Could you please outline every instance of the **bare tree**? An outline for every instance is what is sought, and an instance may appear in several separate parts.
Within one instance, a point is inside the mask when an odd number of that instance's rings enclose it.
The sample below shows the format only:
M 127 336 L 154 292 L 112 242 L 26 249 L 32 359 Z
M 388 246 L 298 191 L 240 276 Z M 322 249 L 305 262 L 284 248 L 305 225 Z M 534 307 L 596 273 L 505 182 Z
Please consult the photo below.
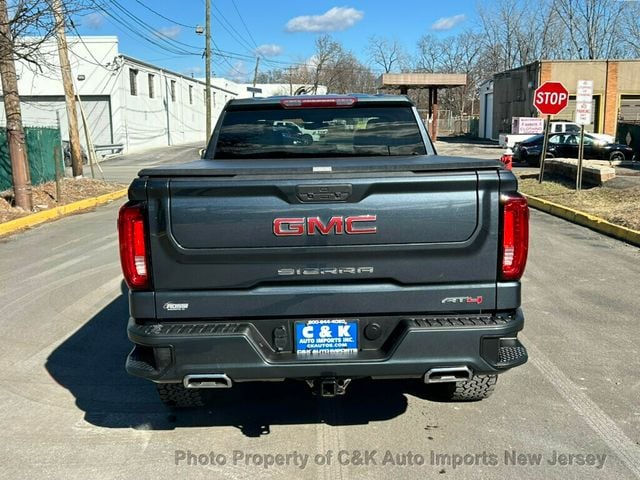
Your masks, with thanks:
M 633 58 L 640 58 L 640 2 L 636 2 L 635 4 L 627 5 L 620 21 L 622 28 L 621 34 L 623 43 L 625 46 L 629 56 Z
M 2 84 L 6 121 L 7 140 L 12 170 L 12 177 L 15 205 L 26 210 L 32 210 L 33 205 L 29 167 L 22 118 L 15 65 L 15 59 L 19 54 L 16 48 L 14 39 L 13 26 L 18 18 L 30 18 L 30 14 L 18 6 L 12 19 L 9 16 L 6 0 L 0 0 L 0 73 Z
M 380 67 L 384 73 L 390 73 L 395 66 L 403 70 L 407 63 L 407 57 L 400 43 L 396 40 L 392 40 L 374 35 L 369 38 L 369 42 L 366 49 L 369 60 L 372 64 Z
M 620 22 L 626 8 L 625 3 L 632 3 L 613 0 L 556 0 L 553 4 L 553 8 L 565 26 L 568 37 L 574 50 L 572 53 L 580 59 L 595 59 L 617 57 L 624 55 L 621 49 Z
M 330 89 L 334 74 L 330 67 L 339 63 L 344 55 L 344 51 L 341 45 L 332 39 L 329 35 L 325 34 L 317 38 L 315 42 L 316 49 L 312 61 L 314 70 L 312 83 L 314 92 L 317 92 L 318 85 L 321 83 L 321 79 Z
M 15 61 L 21 61 L 39 70 L 43 61 L 42 47 L 55 33 L 56 22 L 47 2 L 36 0 L 14 0 L 8 5 L 6 0 L 0 0 L 0 73 L 2 83 L 6 121 L 7 137 L 11 159 L 15 205 L 28 210 L 32 210 L 32 196 L 29 169 L 22 118 L 15 65 Z M 69 0 L 65 6 L 68 11 L 79 12 L 82 8 L 82 0 Z
M 464 114 L 473 109 L 478 85 L 485 78 L 486 72 L 480 68 L 480 58 L 483 51 L 483 45 L 481 36 L 473 31 L 466 31 L 456 35 L 440 39 L 432 35 L 424 35 L 418 42 L 418 60 L 417 69 L 424 71 L 438 73 L 466 73 L 468 82 L 465 86 L 449 90 L 443 91 L 440 97 L 440 104 L 443 108 L 453 110 L 457 115 Z

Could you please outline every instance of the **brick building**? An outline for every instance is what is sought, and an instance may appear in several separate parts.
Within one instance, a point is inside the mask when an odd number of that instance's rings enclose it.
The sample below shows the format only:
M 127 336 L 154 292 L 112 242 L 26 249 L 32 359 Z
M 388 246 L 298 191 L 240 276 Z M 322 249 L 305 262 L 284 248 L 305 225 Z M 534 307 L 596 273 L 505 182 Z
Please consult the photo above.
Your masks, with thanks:
M 550 80 L 562 82 L 570 93 L 569 106 L 560 114 L 551 118 L 555 120 L 574 121 L 575 107 L 575 95 L 578 80 L 594 80 L 593 109 L 593 123 L 586 126 L 587 131 L 616 135 L 618 122 L 640 122 L 640 59 L 635 60 L 585 60 L 555 61 L 543 60 L 497 74 L 493 76 L 493 94 L 491 138 L 497 139 L 499 133 L 510 133 L 511 121 L 512 117 L 530 116 L 539 116 L 533 104 L 533 96 L 535 89 L 543 83 Z

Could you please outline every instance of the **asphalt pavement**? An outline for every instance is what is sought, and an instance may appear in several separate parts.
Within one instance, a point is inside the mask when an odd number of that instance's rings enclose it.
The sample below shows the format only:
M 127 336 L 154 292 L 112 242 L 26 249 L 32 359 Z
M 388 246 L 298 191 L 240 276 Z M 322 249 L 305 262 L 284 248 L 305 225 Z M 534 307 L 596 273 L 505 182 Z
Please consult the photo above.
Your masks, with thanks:
M 330 399 L 315 398 L 302 383 L 247 384 L 216 393 L 205 409 L 172 413 L 160 404 L 152 384 L 126 375 L 123 364 L 130 348 L 125 331 L 129 307 L 119 268 L 115 222 L 119 204 L 109 204 L 90 212 L 56 221 L 0 241 L 0 429 L 2 433 L 0 479 L 37 478 L 85 479 L 140 478 L 298 478 L 303 479 L 428 478 L 501 479 L 505 478 L 622 479 L 640 478 L 640 396 L 639 297 L 640 250 L 542 213 L 532 211 L 530 259 L 524 279 L 523 306 L 527 320 L 522 340 L 529 350 L 530 362 L 500 377 L 495 395 L 484 401 L 464 404 L 438 402 L 430 390 L 413 382 L 385 381 L 353 381 L 345 397 Z M 145 165 L 193 157 L 194 146 L 104 162 L 105 171 L 122 180 Z

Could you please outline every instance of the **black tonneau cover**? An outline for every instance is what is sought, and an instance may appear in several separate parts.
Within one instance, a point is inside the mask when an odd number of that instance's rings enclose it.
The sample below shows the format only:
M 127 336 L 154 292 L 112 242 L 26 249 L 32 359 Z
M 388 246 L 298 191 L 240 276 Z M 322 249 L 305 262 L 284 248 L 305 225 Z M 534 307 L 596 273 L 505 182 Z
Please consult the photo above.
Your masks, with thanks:
M 488 160 L 432 155 L 402 157 L 345 157 L 320 159 L 315 158 L 255 160 L 249 159 L 219 160 L 198 160 L 193 162 L 147 168 L 139 172 L 139 177 L 225 177 L 243 175 L 305 174 L 316 173 L 362 173 L 385 172 L 423 172 L 472 170 L 493 170 L 505 168 L 499 160 Z

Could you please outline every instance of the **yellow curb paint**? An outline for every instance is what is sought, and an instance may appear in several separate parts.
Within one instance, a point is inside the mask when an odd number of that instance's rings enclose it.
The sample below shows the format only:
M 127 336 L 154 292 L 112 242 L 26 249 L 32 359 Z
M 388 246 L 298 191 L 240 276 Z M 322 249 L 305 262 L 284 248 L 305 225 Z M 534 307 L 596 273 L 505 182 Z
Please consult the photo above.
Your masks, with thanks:
M 51 220 L 65 216 L 125 197 L 129 189 L 123 189 L 114 192 L 68 204 L 48 210 L 43 211 L 0 224 L 0 237 L 13 233 L 26 228 L 32 227 Z
M 531 195 L 523 194 L 527 199 L 531 207 L 584 226 L 604 234 L 627 242 L 640 247 L 640 232 L 629 228 L 613 224 L 599 217 L 545 200 Z

